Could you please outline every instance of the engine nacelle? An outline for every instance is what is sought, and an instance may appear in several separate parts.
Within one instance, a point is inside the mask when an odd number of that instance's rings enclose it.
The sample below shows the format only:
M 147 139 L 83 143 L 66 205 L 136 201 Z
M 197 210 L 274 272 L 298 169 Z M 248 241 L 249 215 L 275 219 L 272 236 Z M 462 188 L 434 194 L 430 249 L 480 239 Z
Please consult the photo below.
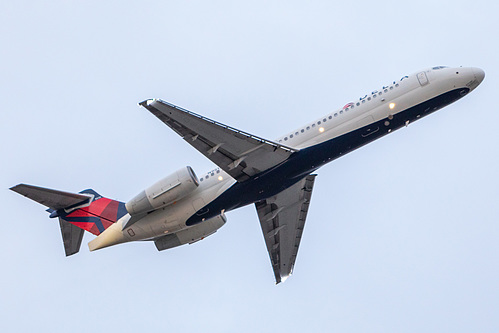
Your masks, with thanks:
M 177 171 L 173 174 L 164 178 L 140 193 L 125 204 L 127 210 L 130 215 L 135 215 L 152 211 L 159 208 L 164 207 L 177 201 L 183 198 L 196 189 L 199 185 L 198 179 L 191 167 L 188 166 Z
M 187 229 L 181 230 L 181 231 L 163 236 L 155 240 L 155 244 L 158 250 L 161 251 L 188 243 L 191 244 L 204 238 L 214 233 L 225 224 L 227 220 L 224 214 L 222 214 L 200 223 Z

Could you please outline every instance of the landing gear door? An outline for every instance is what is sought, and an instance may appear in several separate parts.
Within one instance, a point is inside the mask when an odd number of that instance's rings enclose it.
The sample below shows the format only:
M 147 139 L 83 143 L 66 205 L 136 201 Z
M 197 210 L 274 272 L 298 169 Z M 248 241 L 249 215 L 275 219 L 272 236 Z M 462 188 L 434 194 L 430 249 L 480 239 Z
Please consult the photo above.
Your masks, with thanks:
M 421 86 L 424 86 L 428 84 L 429 82 L 427 76 L 425 72 L 421 72 L 417 74 L 417 76 L 418 80 Z

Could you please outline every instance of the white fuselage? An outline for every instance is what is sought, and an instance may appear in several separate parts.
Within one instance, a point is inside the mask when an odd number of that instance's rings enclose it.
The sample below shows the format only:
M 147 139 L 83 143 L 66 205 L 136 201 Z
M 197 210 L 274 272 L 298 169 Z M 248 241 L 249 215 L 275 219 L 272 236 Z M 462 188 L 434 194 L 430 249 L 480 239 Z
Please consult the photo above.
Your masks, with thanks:
M 390 125 L 391 119 L 414 107 L 450 92 L 460 89 L 463 95 L 476 88 L 483 79 L 484 74 L 482 70 L 475 68 L 445 68 L 440 66 L 425 70 L 402 78 L 361 97 L 357 101 L 353 101 L 347 104 L 342 108 L 337 109 L 278 138 L 275 142 L 290 147 L 302 150 L 319 145 L 357 130 L 365 128 L 365 134 L 366 138 L 374 132 L 382 131 L 386 134 L 391 132 Z M 116 223 L 107 229 L 89 244 L 91 250 L 129 241 L 154 239 L 167 234 L 176 233 L 187 228 L 195 228 L 196 226 L 188 227 L 185 222 L 198 211 L 219 197 L 237 182 L 221 169 L 218 168 L 205 174 L 200 179 L 199 186 L 186 197 L 171 205 L 161 208 L 146 215 L 133 225 L 132 229 L 123 227 L 131 217 L 128 213 Z M 380 126 L 372 129 L 368 125 L 383 121 Z M 429 113 L 434 110 L 422 110 Z M 224 214 L 223 210 L 217 214 Z
M 476 80 L 472 68 L 440 68 L 436 70 L 430 69 L 404 77 L 361 97 L 356 101 L 349 103 L 354 105 L 347 108 L 338 109 L 316 120 L 296 129 L 277 139 L 277 141 L 286 145 L 300 149 L 312 146 L 340 136 L 366 125 L 383 119 L 391 115 L 395 115 L 409 108 L 447 92 L 460 87 L 466 87 L 473 89 L 479 82 L 472 83 Z M 419 73 L 424 73 L 429 82 L 422 86 L 418 79 Z M 393 102 L 393 108 L 389 107 Z

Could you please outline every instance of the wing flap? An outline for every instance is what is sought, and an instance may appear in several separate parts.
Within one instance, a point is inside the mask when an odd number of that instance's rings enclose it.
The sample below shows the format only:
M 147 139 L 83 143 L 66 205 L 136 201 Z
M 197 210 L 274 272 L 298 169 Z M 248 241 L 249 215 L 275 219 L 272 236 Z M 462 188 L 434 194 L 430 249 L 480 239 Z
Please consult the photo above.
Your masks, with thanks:
M 276 281 L 276 283 L 280 283 L 292 273 L 303 232 L 306 218 L 310 203 L 312 190 L 316 175 L 309 175 L 291 187 L 270 198 L 260 201 L 255 204 L 259 218 L 267 249 L 270 257 Z
M 164 123 L 172 129 L 191 145 L 239 182 L 244 181 L 257 174 L 273 167 L 283 162 L 294 152 L 298 150 L 253 135 L 204 117 L 161 100 L 147 100 L 138 104 L 148 110 Z

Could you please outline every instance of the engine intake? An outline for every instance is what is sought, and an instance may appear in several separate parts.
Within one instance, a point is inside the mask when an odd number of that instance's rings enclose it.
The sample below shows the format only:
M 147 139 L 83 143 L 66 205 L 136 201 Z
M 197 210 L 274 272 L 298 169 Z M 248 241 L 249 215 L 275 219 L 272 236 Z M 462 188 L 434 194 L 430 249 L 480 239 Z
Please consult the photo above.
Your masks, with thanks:
M 164 178 L 146 189 L 125 204 L 127 210 L 130 215 L 136 215 L 149 212 L 169 205 L 183 198 L 196 189 L 199 185 L 198 179 L 190 166 L 187 166 Z

